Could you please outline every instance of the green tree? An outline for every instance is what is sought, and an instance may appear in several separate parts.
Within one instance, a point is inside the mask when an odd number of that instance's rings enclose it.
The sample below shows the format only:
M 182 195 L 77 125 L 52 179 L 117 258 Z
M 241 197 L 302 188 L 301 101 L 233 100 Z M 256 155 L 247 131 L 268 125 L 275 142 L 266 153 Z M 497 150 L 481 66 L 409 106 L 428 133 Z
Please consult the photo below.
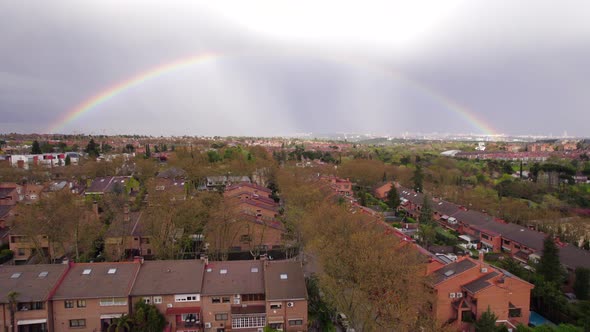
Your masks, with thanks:
M 423 190 L 423 174 L 421 166 L 417 165 L 412 179 L 414 185 L 413 189 L 417 192 L 422 192 Z
M 549 282 L 553 282 L 557 285 L 561 284 L 562 278 L 562 270 L 559 257 L 559 250 L 553 239 L 554 238 L 550 235 L 545 238 L 543 246 L 543 252 L 537 268 L 537 272 L 543 277 L 545 281 Z
M 17 306 L 19 293 L 14 291 L 9 291 L 7 295 L 7 298 L 9 303 L 10 319 L 10 323 L 12 332 L 16 332 L 17 328 L 15 324 L 15 314 L 17 310 Z
M 135 150 L 135 148 L 132 143 L 131 145 L 129 142 L 129 144 L 125 144 L 127 145 L 123 148 L 123 152 L 126 153 L 133 153 Z
M 436 227 L 431 224 L 420 224 L 418 230 L 417 234 L 419 238 L 418 241 L 421 245 L 427 248 L 435 242 L 436 238 Z
M 109 327 L 109 331 L 120 332 L 129 332 L 131 331 L 133 326 L 133 322 L 130 316 L 126 314 L 123 314 L 123 315 L 113 320 L 110 326 Z
M 150 145 L 148 144 L 146 144 L 145 149 L 145 158 L 150 158 L 151 156 Z
M 363 190 L 362 190 L 358 192 L 359 200 L 359 204 L 362 206 L 367 206 L 367 193 Z
M 39 142 L 36 140 L 34 140 L 32 146 L 31 154 L 42 154 L 42 151 Z
M 497 317 L 491 310 L 489 306 L 488 308 L 475 323 L 474 325 L 475 329 L 476 332 L 495 332 L 499 330 L 497 326 L 496 325 Z
M 159 332 L 163 330 L 166 324 L 165 318 L 158 310 L 155 306 L 151 304 L 147 304 L 140 300 L 135 304 L 132 319 L 135 330 L 147 332 Z
M 581 267 L 577 267 L 575 271 L 575 276 L 574 291 L 577 298 L 581 300 L 588 300 L 590 295 L 590 269 Z
M 84 151 L 91 157 L 95 158 L 99 156 L 100 154 L 98 145 L 95 143 L 94 139 L 91 139 L 87 145 Z
M 399 206 L 401 202 L 400 199 L 399 195 L 396 188 L 394 184 L 392 183 L 391 189 L 387 194 L 387 203 L 389 207 L 393 210 L 396 210 Z
M 418 222 L 421 224 L 431 224 L 433 221 L 433 211 L 431 206 L 430 199 L 428 195 L 424 195 L 423 202 L 420 212 L 420 217 L 419 215 Z
M 211 150 L 207 152 L 207 155 L 209 163 L 215 163 L 222 160 L 222 158 L 217 151 L 213 150 Z
M 65 165 L 68 166 L 71 164 L 71 159 L 69 155 L 66 155 L 65 161 Z

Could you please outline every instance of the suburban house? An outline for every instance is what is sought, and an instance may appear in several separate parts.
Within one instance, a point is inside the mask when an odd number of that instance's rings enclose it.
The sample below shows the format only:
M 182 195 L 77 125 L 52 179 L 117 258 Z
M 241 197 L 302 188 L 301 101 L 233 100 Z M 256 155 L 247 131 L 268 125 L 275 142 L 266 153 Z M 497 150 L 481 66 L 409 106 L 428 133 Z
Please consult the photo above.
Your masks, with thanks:
M 348 179 L 344 179 L 334 176 L 323 176 L 319 179 L 328 183 L 329 183 L 330 187 L 339 194 L 344 196 L 348 196 L 352 197 L 354 194 L 352 187 L 352 182 Z
M 129 176 L 109 176 L 107 177 L 99 177 L 94 179 L 85 191 L 85 195 L 103 195 L 109 193 L 124 192 L 127 184 L 131 177 Z
M 234 252 L 247 251 L 260 253 L 272 249 L 282 248 L 291 242 L 286 229 L 282 223 L 276 219 L 259 217 L 249 214 L 243 213 L 239 213 L 230 221 L 212 221 L 205 231 L 205 237 L 210 246 L 210 250 L 228 250 Z
M 256 331 L 266 325 L 265 297 L 263 271 L 263 261 L 234 261 L 210 262 L 206 267 L 203 279 L 203 291 L 202 295 L 203 311 L 203 325 L 205 331 L 224 331 L 236 328 L 248 328 L 243 331 Z
M 129 294 L 140 268 L 140 262 L 126 262 L 122 263 L 83 263 L 73 264 L 52 298 L 54 327 L 58 331 L 66 331 L 70 330 L 83 331 L 105 331 L 112 323 L 114 319 L 130 312 Z
M 189 187 L 189 183 L 185 179 L 179 178 L 164 178 L 158 177 L 149 181 L 148 190 L 148 198 L 156 197 L 157 198 L 167 195 L 172 200 L 186 200 Z
M 167 331 L 181 331 L 185 332 L 201 330 L 202 324 L 202 303 L 201 298 L 203 277 L 205 265 L 205 260 L 168 260 L 166 261 L 140 261 L 141 267 L 130 294 L 132 306 L 139 301 L 154 305 L 165 317 L 168 324 Z
M 113 261 L 123 260 L 139 256 L 152 257 L 154 254 L 150 242 L 150 236 L 144 235 L 141 223 L 143 212 L 130 212 L 129 207 L 125 207 L 123 213 L 117 214 L 106 232 L 104 237 L 105 241 L 104 253 L 106 258 Z
M 274 219 L 274 218 L 278 217 L 280 209 L 279 210 L 278 204 L 266 201 L 255 199 L 249 198 L 251 199 L 231 199 L 232 204 L 235 204 L 235 209 L 244 213 L 256 216 L 257 217 Z
M 307 331 L 307 315 L 308 311 L 307 294 L 304 275 L 299 263 L 291 261 L 264 261 L 264 272 L 266 303 L 267 321 L 269 326 L 279 330 L 296 332 L 303 331 Z
M 270 199 L 272 192 L 271 190 L 265 187 L 260 186 L 256 184 L 245 182 L 246 183 L 241 183 L 230 186 L 228 186 L 224 192 L 224 197 L 239 197 L 240 199 L 259 198 L 266 198 Z
M 15 183 L 0 183 L 0 206 L 13 205 L 17 204 L 18 201 L 22 200 L 22 186 Z
M 38 265 L 14 266 L 0 266 L 0 304 L 2 312 L 0 315 L 0 330 L 5 331 L 10 331 L 11 321 L 11 316 L 10 312 L 11 300 L 9 297 L 10 292 L 15 292 L 14 302 L 15 306 L 14 323 L 17 327 L 19 332 L 23 332 L 62 331 L 62 329 L 55 329 L 53 323 L 53 311 L 51 299 L 52 295 L 67 272 L 69 267 L 67 264 L 42 264 Z
M 502 324 L 510 328 L 514 328 L 520 324 L 527 325 L 529 320 L 530 304 L 530 292 L 535 286 L 507 272 L 489 265 L 483 262 L 483 254 L 478 261 L 465 256 L 452 263 L 443 266 L 430 272 L 430 284 L 436 296 L 433 306 L 434 314 L 437 320 L 454 326 L 460 331 L 468 330 L 473 322 L 480 318 L 483 313 L 490 309 L 497 317 L 496 325 Z
M 205 180 L 204 187 L 201 189 L 210 190 L 217 190 L 221 188 L 225 189 L 224 188 L 228 186 L 232 186 L 234 184 L 252 182 L 248 176 L 208 176 Z
M 9 233 L 9 248 L 14 254 L 13 260 L 15 265 L 27 264 L 31 258 L 37 253 L 37 250 L 42 250 L 44 256 L 51 258 L 60 257 L 63 253 L 54 243 L 50 243 L 48 236 L 44 235 L 38 235 L 34 242 L 30 237 L 19 232 L 18 225 L 16 225 Z
M 204 331 L 231 331 L 236 330 L 257 332 L 267 325 L 271 327 L 285 331 L 307 331 L 307 296 L 304 277 L 301 266 L 298 262 L 286 261 L 224 261 L 222 262 L 210 262 L 206 267 L 203 282 L 202 304 L 203 308 L 203 321 Z
M 376 186 L 373 190 L 374 196 L 378 199 L 384 200 L 388 197 L 387 196 L 393 185 L 393 182 L 389 181 L 391 182 L 386 182 Z

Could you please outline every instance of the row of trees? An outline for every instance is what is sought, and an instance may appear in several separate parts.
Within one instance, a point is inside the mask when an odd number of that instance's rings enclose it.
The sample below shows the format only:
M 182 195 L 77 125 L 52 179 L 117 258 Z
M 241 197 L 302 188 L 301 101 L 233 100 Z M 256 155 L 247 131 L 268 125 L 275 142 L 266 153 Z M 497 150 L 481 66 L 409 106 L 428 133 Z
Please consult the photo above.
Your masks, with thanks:
M 294 226 L 295 230 L 305 247 L 307 260 L 322 267 L 317 276 L 323 297 L 326 302 L 349 317 L 353 326 L 363 331 L 382 331 L 386 330 L 407 331 L 441 331 L 441 327 L 427 314 L 432 300 L 425 281 L 423 260 L 411 246 L 403 246 L 393 237 L 386 235 L 381 225 L 375 220 L 369 217 L 350 214 L 345 206 L 341 206 L 325 200 L 324 195 L 317 187 L 307 182 L 310 176 L 303 171 L 298 171 L 292 176 L 283 171 L 279 177 L 281 192 L 287 203 L 286 221 Z

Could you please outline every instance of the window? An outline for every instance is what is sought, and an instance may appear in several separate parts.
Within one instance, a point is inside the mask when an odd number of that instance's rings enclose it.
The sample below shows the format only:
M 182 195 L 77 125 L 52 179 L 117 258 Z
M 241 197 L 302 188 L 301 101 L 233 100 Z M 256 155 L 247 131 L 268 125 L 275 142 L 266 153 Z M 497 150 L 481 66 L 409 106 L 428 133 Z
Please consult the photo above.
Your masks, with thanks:
M 141 238 L 141 244 L 150 244 L 150 239 L 148 238 Z
M 199 318 L 198 313 L 186 313 L 188 314 L 183 314 L 181 315 L 182 321 L 186 322 L 195 323 L 199 322 Z
M 266 324 L 266 319 L 264 315 L 260 316 L 244 316 L 232 317 L 232 329 L 247 328 L 253 328 L 264 327 Z
M 219 297 L 212 297 L 212 303 L 221 303 L 221 298 Z
M 67 301 L 64 301 L 64 307 L 67 308 L 73 308 L 74 306 L 74 302 L 69 300 L 65 300 Z
M 269 326 L 272 329 L 278 330 L 282 331 L 283 329 L 283 323 L 270 323 Z
M 86 300 L 77 300 L 76 303 L 77 307 L 80 308 L 85 308 L 86 306 Z
M 281 280 L 285 280 L 288 279 L 288 275 L 286 274 L 281 274 L 280 277 Z
M 161 304 L 162 302 L 162 297 L 160 296 L 155 296 L 153 299 L 154 304 Z
M 252 241 L 251 236 L 246 234 L 247 235 L 241 235 L 240 240 L 242 242 L 250 242 Z
M 481 236 L 483 239 L 489 240 L 489 236 L 485 234 L 482 233 Z
M 25 254 L 25 249 L 23 248 L 18 248 L 18 255 L 20 256 L 24 256 Z
M 288 322 L 289 326 L 298 326 L 303 325 L 303 320 L 301 319 L 297 319 L 293 320 L 289 320 Z
M 218 321 L 223 321 L 228 319 L 228 314 L 226 313 L 218 313 L 220 314 L 215 314 L 215 320 Z
M 72 319 L 74 320 L 69 320 L 69 323 L 70 327 L 85 327 L 86 325 L 86 320 L 84 319 Z
M 151 304 L 151 298 L 149 297 L 143 297 L 143 302 L 146 304 Z
M 90 274 L 92 270 L 90 269 L 84 269 L 82 273 L 84 275 L 88 275 Z
M 265 299 L 265 295 L 263 294 L 243 294 L 245 295 L 241 295 L 242 301 L 246 302 L 253 301 L 264 301 Z
M 471 323 L 475 321 L 474 316 L 472 312 L 468 310 L 464 310 L 466 311 L 462 311 L 461 320 L 463 322 Z
M 522 316 L 521 309 L 519 308 L 510 308 L 509 311 L 509 317 L 520 317 Z
M 256 273 L 260 271 L 259 270 L 258 267 L 252 267 L 251 270 L 252 273 Z
M 110 274 L 115 274 L 117 270 L 117 268 L 110 268 L 107 273 Z
M 40 310 L 44 309 L 44 302 L 32 302 L 31 305 L 31 310 Z
M 13 273 L 10 278 L 12 279 L 16 279 L 20 277 L 22 273 L 18 272 L 17 273 Z
M 175 295 L 175 302 L 196 302 L 200 301 L 200 295 L 198 294 L 182 294 L 180 295 Z
M 38 278 L 42 278 L 41 279 L 46 277 L 48 276 L 48 272 L 46 271 L 42 271 L 44 272 L 40 272 L 38 276 Z
M 125 298 L 102 298 L 104 299 L 100 299 L 99 305 L 102 306 L 120 306 L 127 305 L 127 299 Z
M 230 303 L 230 297 L 222 297 L 222 303 Z
M 220 269 L 220 272 L 218 273 L 223 274 L 227 274 L 227 269 Z
M 270 303 L 270 308 L 273 309 L 281 309 L 282 305 L 282 303 Z

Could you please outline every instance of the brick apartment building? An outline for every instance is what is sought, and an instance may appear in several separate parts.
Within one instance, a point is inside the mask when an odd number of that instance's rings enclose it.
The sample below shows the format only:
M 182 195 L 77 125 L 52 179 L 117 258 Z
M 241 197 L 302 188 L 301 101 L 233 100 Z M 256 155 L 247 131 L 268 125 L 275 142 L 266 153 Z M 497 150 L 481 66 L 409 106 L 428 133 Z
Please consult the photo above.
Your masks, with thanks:
M 205 262 L 201 260 L 187 260 L 183 261 L 147 261 L 143 262 L 130 294 L 131 299 L 130 303 L 134 305 L 139 301 L 154 305 L 166 318 L 170 331 L 195 331 L 202 324 L 201 309 L 201 302 L 202 284 Z
M 467 209 L 461 206 L 435 198 L 433 198 L 431 203 L 434 219 L 442 226 L 456 231 L 464 237 L 476 244 L 477 248 L 489 252 L 503 252 L 508 254 L 524 264 L 539 261 L 543 247 L 543 241 L 547 235 L 520 225 L 509 223 L 491 216 L 485 213 Z M 590 252 L 565 243 L 557 241 L 561 263 L 572 276 L 577 267 L 590 268 Z M 409 189 L 400 187 L 400 195 L 402 202 L 401 208 L 408 212 L 412 216 L 419 216 L 424 196 Z
M 498 317 L 496 323 L 505 325 L 509 328 L 514 328 L 520 324 L 527 325 L 529 320 L 530 300 L 530 295 L 533 285 L 503 270 L 491 266 L 483 262 L 483 257 L 479 261 L 464 257 L 450 264 L 442 266 L 429 273 L 431 280 L 431 285 L 436 295 L 435 302 L 433 306 L 434 314 L 438 321 L 448 323 L 462 331 L 470 330 L 470 325 L 489 309 Z
M 93 263 L 73 264 L 52 298 L 53 308 L 53 324 L 56 331 L 66 331 L 70 330 L 83 331 L 105 331 L 116 318 L 129 314 L 131 305 L 128 297 L 139 270 L 140 266 L 139 262 L 128 262 L 124 263 Z
M 42 265 L 12 266 L 2 266 L 0 269 L 0 304 L 2 312 L 0 315 L 0 330 L 9 332 L 11 324 L 10 304 L 9 293 L 16 292 L 15 301 L 15 306 L 14 323 L 17 327 L 19 332 L 33 332 L 56 331 L 53 327 L 53 310 L 51 298 L 56 289 L 60 281 L 65 275 L 68 269 L 68 265 Z
M 116 318 L 133 313 L 133 305 L 139 301 L 153 304 L 165 317 L 167 323 L 166 331 L 187 331 L 219 332 L 234 331 L 257 332 L 267 325 L 293 332 L 307 330 L 307 295 L 303 271 L 299 262 L 289 261 L 238 261 L 208 262 L 200 260 L 172 261 L 145 261 L 138 259 L 133 262 L 68 264 L 12 266 L 0 266 L 0 330 L 7 330 L 10 325 L 10 313 L 8 293 L 13 290 L 17 292 L 15 322 L 21 332 L 50 331 L 106 331 Z

